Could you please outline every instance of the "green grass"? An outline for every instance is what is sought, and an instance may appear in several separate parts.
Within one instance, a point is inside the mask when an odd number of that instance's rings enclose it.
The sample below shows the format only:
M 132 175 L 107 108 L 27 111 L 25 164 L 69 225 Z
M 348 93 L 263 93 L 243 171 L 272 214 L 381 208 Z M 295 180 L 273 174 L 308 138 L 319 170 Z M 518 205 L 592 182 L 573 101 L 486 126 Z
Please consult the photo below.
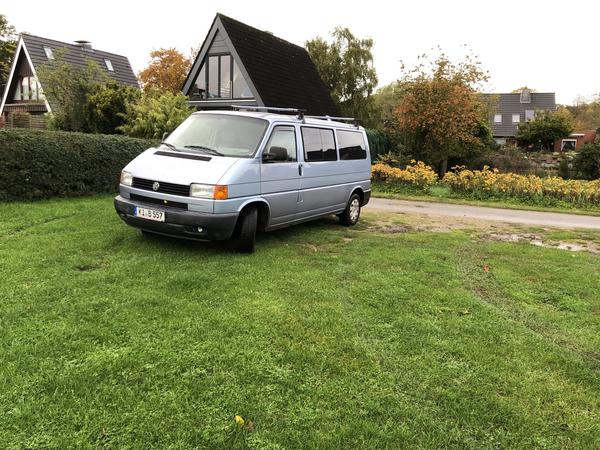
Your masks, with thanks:
M 429 188 L 427 192 L 407 187 L 401 185 L 397 185 L 392 188 L 380 183 L 373 183 L 372 188 L 373 196 L 383 198 L 459 204 L 510 209 L 565 213 L 584 215 L 600 216 L 600 205 L 593 205 L 586 207 L 578 207 L 563 201 L 553 200 L 547 205 L 542 205 L 538 203 L 529 202 L 518 198 L 507 199 L 480 199 L 465 197 L 458 193 L 452 192 L 449 187 L 442 185 L 436 185 Z
M 600 442 L 600 256 L 490 241 L 472 231 L 380 233 L 368 227 L 383 218 L 366 213 L 360 225 L 349 230 L 328 219 L 260 236 L 256 255 L 239 255 L 226 246 L 145 237 L 120 222 L 113 210 L 111 197 L 0 205 L 0 448 L 225 448 L 509 448 L 593 448 Z M 234 424 L 236 413 L 247 421 L 243 428 Z

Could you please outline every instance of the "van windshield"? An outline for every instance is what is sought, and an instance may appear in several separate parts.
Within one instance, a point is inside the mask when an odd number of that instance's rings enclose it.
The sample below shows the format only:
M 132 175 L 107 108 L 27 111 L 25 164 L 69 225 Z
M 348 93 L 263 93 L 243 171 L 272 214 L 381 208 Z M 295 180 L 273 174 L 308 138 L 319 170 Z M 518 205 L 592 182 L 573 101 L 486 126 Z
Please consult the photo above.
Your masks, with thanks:
M 265 120 L 256 118 L 221 114 L 194 114 L 189 117 L 169 135 L 165 142 L 175 147 L 179 150 L 211 154 L 220 156 L 241 157 L 250 157 L 254 155 L 264 135 L 268 124 Z

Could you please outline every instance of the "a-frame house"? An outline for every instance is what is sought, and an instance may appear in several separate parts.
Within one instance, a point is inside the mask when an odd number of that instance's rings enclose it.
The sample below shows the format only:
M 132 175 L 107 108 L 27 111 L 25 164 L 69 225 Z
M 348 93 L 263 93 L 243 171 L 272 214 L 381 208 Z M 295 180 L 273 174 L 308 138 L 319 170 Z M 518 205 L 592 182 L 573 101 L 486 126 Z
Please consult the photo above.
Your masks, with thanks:
M 321 79 L 306 49 L 279 38 L 266 31 L 259 30 L 223 15 L 217 14 L 187 77 L 182 90 L 190 99 L 190 104 L 199 109 L 212 109 L 229 108 L 233 105 L 284 107 L 306 109 L 308 114 L 321 115 L 339 115 L 338 109 L 332 100 L 327 88 Z
M 59 51 L 66 62 L 74 66 L 82 67 L 86 65 L 88 60 L 94 61 L 113 80 L 118 84 L 134 86 L 139 88 L 138 82 L 127 57 L 95 49 L 86 41 L 78 41 L 74 44 L 67 43 L 28 34 L 22 34 L 19 39 L 9 75 L 0 106 L 0 116 L 6 118 L 13 113 L 28 113 L 33 116 L 38 116 L 52 111 L 53 105 L 53 99 L 45 96 L 43 92 L 43 86 L 38 76 L 38 71 L 41 66 L 54 60 Z

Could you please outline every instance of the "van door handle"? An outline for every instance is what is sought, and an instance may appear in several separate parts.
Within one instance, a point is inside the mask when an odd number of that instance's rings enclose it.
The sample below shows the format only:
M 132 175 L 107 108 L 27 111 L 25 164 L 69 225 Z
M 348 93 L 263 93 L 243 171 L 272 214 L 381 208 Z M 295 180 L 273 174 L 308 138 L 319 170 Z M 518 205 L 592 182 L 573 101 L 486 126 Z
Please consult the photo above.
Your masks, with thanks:
M 298 165 L 298 170 L 299 176 L 302 176 L 303 174 L 303 165 L 301 164 Z

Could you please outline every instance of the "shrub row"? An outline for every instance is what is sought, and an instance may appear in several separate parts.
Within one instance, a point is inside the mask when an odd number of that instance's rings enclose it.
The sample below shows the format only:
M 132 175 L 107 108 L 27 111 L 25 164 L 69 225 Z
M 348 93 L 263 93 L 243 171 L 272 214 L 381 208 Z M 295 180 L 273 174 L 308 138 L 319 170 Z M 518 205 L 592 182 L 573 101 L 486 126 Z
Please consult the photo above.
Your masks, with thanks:
M 592 205 L 600 205 L 600 179 L 592 181 L 578 180 L 568 180 L 558 177 L 548 177 L 544 178 L 533 175 L 519 175 L 512 173 L 502 173 L 486 166 L 481 170 L 470 170 L 462 166 L 456 167 L 450 172 L 446 173 L 443 179 L 439 180 L 435 172 L 422 162 L 413 162 L 404 169 L 392 167 L 381 163 L 372 166 L 373 181 L 383 183 L 390 187 L 403 186 L 422 191 L 428 191 L 430 187 L 439 184 L 449 187 L 456 194 L 463 197 L 472 197 L 480 199 L 519 199 L 529 202 L 545 204 L 548 200 L 566 202 L 573 205 L 585 206 Z
M 32 200 L 56 197 L 78 196 L 115 191 L 118 185 L 118 179 L 121 169 L 133 158 L 146 149 L 156 144 L 156 141 L 138 139 L 115 135 L 106 135 L 51 131 L 5 129 L 0 131 L 0 201 Z

